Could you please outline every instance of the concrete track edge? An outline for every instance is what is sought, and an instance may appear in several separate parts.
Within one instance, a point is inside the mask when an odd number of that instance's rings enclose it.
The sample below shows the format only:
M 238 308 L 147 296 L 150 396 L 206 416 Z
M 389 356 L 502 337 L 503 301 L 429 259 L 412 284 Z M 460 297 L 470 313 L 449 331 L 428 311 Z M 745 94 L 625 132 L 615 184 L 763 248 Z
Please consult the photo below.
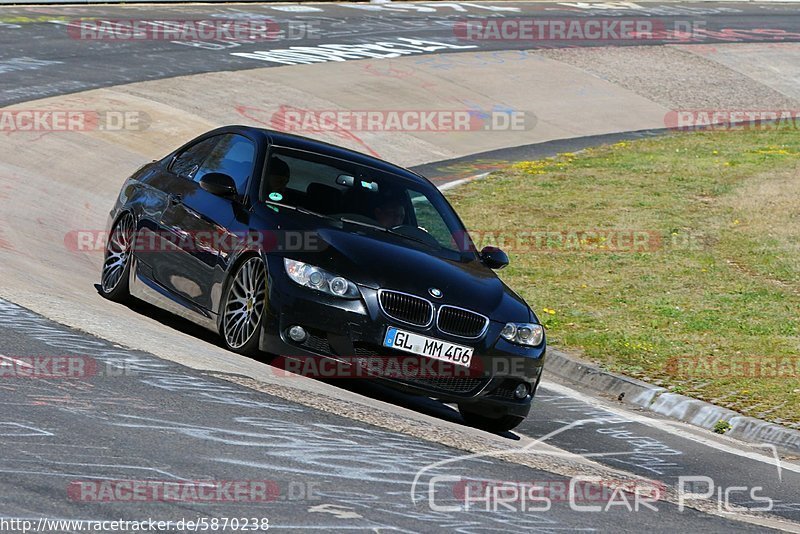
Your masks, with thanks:
M 557 350 L 549 350 L 547 356 L 545 370 L 550 376 L 582 387 L 607 396 L 616 397 L 624 393 L 622 403 L 643 408 L 655 413 L 685 422 L 698 427 L 711 430 L 718 421 L 726 421 L 732 426 L 724 435 L 754 444 L 771 445 L 792 453 L 800 453 L 800 432 L 780 425 L 744 415 L 734 411 L 710 403 L 671 392 L 666 388 L 650 384 L 636 379 L 610 372 L 591 362 L 585 361 Z

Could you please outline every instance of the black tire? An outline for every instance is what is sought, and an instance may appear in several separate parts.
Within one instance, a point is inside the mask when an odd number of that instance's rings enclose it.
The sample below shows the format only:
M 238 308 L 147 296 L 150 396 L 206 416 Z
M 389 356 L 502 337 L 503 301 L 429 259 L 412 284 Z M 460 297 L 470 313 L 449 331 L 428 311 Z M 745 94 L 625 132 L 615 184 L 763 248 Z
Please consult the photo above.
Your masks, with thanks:
M 243 355 L 254 356 L 259 352 L 259 346 L 260 336 L 263 325 L 266 307 L 266 286 L 267 276 L 266 267 L 262 259 L 257 256 L 249 256 L 239 263 L 226 284 L 225 296 L 220 305 L 219 322 L 219 333 L 227 349 Z M 248 276 L 253 278 L 253 288 L 245 287 Z
M 135 232 L 135 220 L 132 214 L 125 212 L 115 223 L 109 236 L 106 248 L 99 287 L 99 291 L 102 296 L 112 301 L 122 303 L 127 302 L 130 298 L 129 282 L 132 259 L 131 249 Z
M 523 422 L 525 418 L 512 415 L 505 415 L 497 417 L 490 417 L 478 414 L 469 410 L 470 407 L 459 405 L 459 410 L 466 424 L 469 426 L 495 433 L 505 432 L 513 429 Z

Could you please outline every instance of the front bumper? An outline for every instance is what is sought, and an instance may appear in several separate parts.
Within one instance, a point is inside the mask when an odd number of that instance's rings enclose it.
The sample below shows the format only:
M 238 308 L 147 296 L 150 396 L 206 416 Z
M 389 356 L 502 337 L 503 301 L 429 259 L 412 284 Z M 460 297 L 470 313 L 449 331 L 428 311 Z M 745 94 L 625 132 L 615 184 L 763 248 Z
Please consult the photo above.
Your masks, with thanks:
M 472 340 L 441 333 L 434 324 L 427 328 L 419 328 L 396 322 L 383 314 L 378 303 L 377 291 L 359 286 L 363 298 L 359 300 L 340 299 L 294 284 L 285 273 L 282 258 L 269 256 L 268 260 L 269 284 L 268 302 L 260 346 L 266 352 L 288 358 L 311 358 L 320 356 L 348 364 L 367 358 L 407 358 L 414 355 L 382 347 L 382 343 L 388 327 L 392 326 L 442 340 L 474 348 L 473 366 L 451 375 L 399 377 L 396 373 L 389 376 L 371 376 L 396 389 L 453 403 L 470 404 L 470 410 L 490 417 L 508 414 L 523 417 L 527 415 L 541 377 L 546 343 L 534 348 L 514 345 L 499 336 L 504 323 L 491 322 L 486 332 L 480 339 Z M 301 325 L 310 335 L 301 343 L 292 341 L 286 332 L 293 325 Z M 521 382 L 528 385 L 529 394 L 521 400 L 515 397 L 514 390 Z

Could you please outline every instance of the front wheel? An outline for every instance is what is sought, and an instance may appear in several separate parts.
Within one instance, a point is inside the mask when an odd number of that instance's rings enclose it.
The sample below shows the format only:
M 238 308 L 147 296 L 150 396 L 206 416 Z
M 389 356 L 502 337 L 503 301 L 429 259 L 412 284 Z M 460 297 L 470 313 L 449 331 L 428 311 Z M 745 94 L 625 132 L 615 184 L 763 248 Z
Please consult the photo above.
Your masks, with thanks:
M 221 313 L 220 333 L 227 348 L 241 354 L 254 355 L 258 352 L 259 334 L 263 320 L 266 297 L 266 269 L 262 259 L 254 256 L 245 260 L 238 268 L 229 283 Z
M 495 433 L 510 431 L 524 421 L 525 418 L 512 415 L 505 415 L 497 417 L 490 417 L 470 411 L 468 406 L 464 405 L 459 405 L 459 410 L 466 424 L 469 426 Z

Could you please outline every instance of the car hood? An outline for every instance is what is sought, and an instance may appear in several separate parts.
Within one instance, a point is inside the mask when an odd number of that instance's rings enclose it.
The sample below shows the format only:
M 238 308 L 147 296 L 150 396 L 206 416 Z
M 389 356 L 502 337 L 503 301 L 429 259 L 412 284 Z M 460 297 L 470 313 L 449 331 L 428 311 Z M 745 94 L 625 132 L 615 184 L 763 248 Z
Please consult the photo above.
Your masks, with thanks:
M 322 268 L 345 277 L 360 285 L 375 289 L 390 289 L 420 296 L 437 303 L 454 305 L 473 310 L 488 316 L 494 321 L 530 321 L 533 317 L 526 303 L 500 280 L 493 271 L 474 258 L 457 260 L 433 255 L 429 249 L 406 239 L 365 229 L 344 230 L 332 228 L 316 229 L 320 244 L 318 250 L 286 255 Z M 430 288 L 440 289 L 443 295 L 439 300 L 429 294 Z

